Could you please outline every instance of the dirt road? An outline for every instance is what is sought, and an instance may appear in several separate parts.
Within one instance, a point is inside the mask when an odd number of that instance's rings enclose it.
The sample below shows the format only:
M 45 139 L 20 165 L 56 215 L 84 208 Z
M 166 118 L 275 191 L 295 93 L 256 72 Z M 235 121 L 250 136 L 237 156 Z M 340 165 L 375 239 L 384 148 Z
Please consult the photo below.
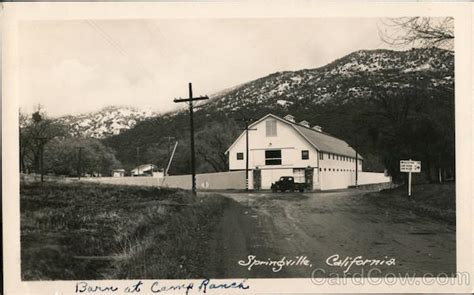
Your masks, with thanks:
M 275 277 L 311 277 L 312 272 L 316 270 L 316 276 L 325 277 L 337 274 L 341 275 L 347 267 L 328 265 L 327 260 L 330 256 L 337 254 L 342 261 L 347 257 L 363 256 L 361 259 L 395 260 L 395 265 L 358 266 L 354 263 L 346 273 L 367 276 L 372 269 L 371 276 L 381 276 L 388 273 L 416 274 L 418 276 L 428 273 L 436 274 L 443 273 L 451 274 L 456 271 L 456 260 L 455 227 L 411 211 L 393 208 L 381 208 L 373 204 L 369 198 L 362 196 L 366 193 L 354 189 L 335 192 L 315 193 L 227 193 L 220 194 L 235 201 L 225 212 L 215 238 L 215 244 L 212 250 L 216 255 L 210 258 L 213 266 L 210 272 L 210 276 L 223 278 L 230 277 L 252 278 Z M 265 261 L 287 259 L 297 260 L 298 257 L 306 256 L 311 265 L 286 266 L 276 273 L 269 265 L 254 265 L 249 271 L 247 266 L 240 266 L 238 261 L 249 262 L 249 255 L 254 255 L 256 260 Z

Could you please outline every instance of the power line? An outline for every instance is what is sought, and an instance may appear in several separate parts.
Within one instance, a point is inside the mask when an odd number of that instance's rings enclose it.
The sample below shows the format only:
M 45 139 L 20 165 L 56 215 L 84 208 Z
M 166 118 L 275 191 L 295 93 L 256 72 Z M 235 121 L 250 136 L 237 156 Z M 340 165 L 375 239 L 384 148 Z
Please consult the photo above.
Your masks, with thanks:
M 96 32 L 117 52 L 121 55 L 126 58 L 136 67 L 142 72 L 149 76 L 152 76 L 152 74 L 139 60 L 132 58 L 132 57 L 119 43 L 96 22 L 93 20 L 85 20 L 86 23 Z

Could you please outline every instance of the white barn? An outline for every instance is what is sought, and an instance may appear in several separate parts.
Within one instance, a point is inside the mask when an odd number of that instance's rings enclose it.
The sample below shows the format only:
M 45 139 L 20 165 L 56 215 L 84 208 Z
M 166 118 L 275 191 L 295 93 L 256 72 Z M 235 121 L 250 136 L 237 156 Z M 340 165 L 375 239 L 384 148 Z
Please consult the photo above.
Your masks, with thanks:
M 288 115 L 283 118 L 269 114 L 248 126 L 253 130 L 249 131 L 249 168 L 251 172 L 249 178 L 249 188 L 254 189 L 269 189 L 271 184 L 283 176 L 294 176 L 296 182 L 306 182 L 315 190 L 336 189 L 345 188 L 355 184 L 356 168 L 358 171 L 358 175 L 362 175 L 363 158 L 357 153 L 357 166 L 356 162 L 356 151 L 344 141 L 326 133 L 318 126 L 310 127 L 307 121 L 296 123 L 293 116 Z M 226 151 L 229 158 L 229 171 L 246 170 L 246 134 L 245 130 Z M 390 181 L 381 173 L 372 173 L 371 178 L 375 178 L 374 182 L 386 182 Z

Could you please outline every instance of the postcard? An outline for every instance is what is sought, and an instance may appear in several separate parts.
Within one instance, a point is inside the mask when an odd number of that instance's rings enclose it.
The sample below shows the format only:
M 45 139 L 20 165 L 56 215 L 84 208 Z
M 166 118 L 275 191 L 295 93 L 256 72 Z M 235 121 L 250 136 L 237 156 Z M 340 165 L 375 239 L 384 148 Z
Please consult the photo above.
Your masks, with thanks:
M 52 3 L 4 3 L 2 37 L 3 109 L 3 205 L 5 292 L 9 294 L 225 294 L 361 292 L 472 292 L 472 221 L 472 5 L 467 3 L 387 3 L 256 2 Z

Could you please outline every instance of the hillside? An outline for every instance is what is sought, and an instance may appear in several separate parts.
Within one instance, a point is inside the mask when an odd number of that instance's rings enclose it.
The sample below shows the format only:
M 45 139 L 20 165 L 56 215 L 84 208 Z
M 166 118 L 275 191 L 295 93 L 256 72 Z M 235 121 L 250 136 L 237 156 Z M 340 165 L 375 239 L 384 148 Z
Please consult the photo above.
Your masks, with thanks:
M 71 115 L 58 118 L 58 121 L 67 126 L 70 131 L 71 135 L 78 136 L 88 136 L 96 138 L 102 138 L 118 134 L 122 131 L 134 127 L 136 123 L 150 117 L 156 116 L 156 114 L 147 110 L 143 111 L 127 106 L 117 107 L 119 106 L 108 106 L 96 112 L 82 114 L 73 116 Z
M 351 102 L 355 99 L 369 97 L 380 87 L 388 89 L 410 88 L 424 79 L 428 81 L 423 83 L 430 87 L 452 87 L 453 79 L 454 59 L 450 52 L 436 49 L 430 50 L 413 50 L 401 52 L 387 50 L 357 51 L 320 68 L 288 72 L 278 72 L 254 81 L 245 84 L 213 99 L 207 106 L 222 111 L 233 112 L 246 108 L 265 105 L 271 108 L 287 110 L 298 109 L 304 104 L 313 105 L 331 104 L 338 105 Z
M 426 137 L 425 144 L 442 136 L 447 140 L 441 148 L 443 153 L 452 153 L 447 161 L 454 157 L 453 145 L 454 129 L 454 55 L 449 51 L 433 48 L 404 51 L 376 50 L 354 52 L 320 68 L 295 71 L 277 72 L 264 77 L 226 90 L 213 96 L 209 102 L 196 109 L 195 117 L 197 144 L 202 150 L 197 156 L 200 171 L 222 170 L 225 165 L 225 158 L 222 154 L 239 132 L 236 120 L 246 117 L 255 120 L 270 112 L 282 116 L 289 113 L 295 116 L 297 121 L 306 120 L 312 125 L 320 125 L 327 132 L 345 140 L 358 149 L 365 157 L 367 170 L 381 170 L 385 167 L 393 168 L 397 161 L 393 156 L 394 152 L 415 156 L 431 161 L 439 151 L 434 149 L 439 144 L 434 141 L 433 150 L 420 148 L 416 141 Z M 176 112 L 146 120 L 119 135 L 105 139 L 105 143 L 117 149 L 117 157 L 126 165 L 134 165 L 136 147 L 149 151 L 142 154 L 142 161 L 165 163 L 167 145 L 164 136 L 174 136 L 181 142 L 172 172 L 183 173 L 189 170 L 187 141 L 188 121 L 187 112 Z M 398 151 L 391 151 L 398 137 Z M 207 157 L 220 163 L 215 166 Z M 447 164 L 439 161 L 432 166 Z

